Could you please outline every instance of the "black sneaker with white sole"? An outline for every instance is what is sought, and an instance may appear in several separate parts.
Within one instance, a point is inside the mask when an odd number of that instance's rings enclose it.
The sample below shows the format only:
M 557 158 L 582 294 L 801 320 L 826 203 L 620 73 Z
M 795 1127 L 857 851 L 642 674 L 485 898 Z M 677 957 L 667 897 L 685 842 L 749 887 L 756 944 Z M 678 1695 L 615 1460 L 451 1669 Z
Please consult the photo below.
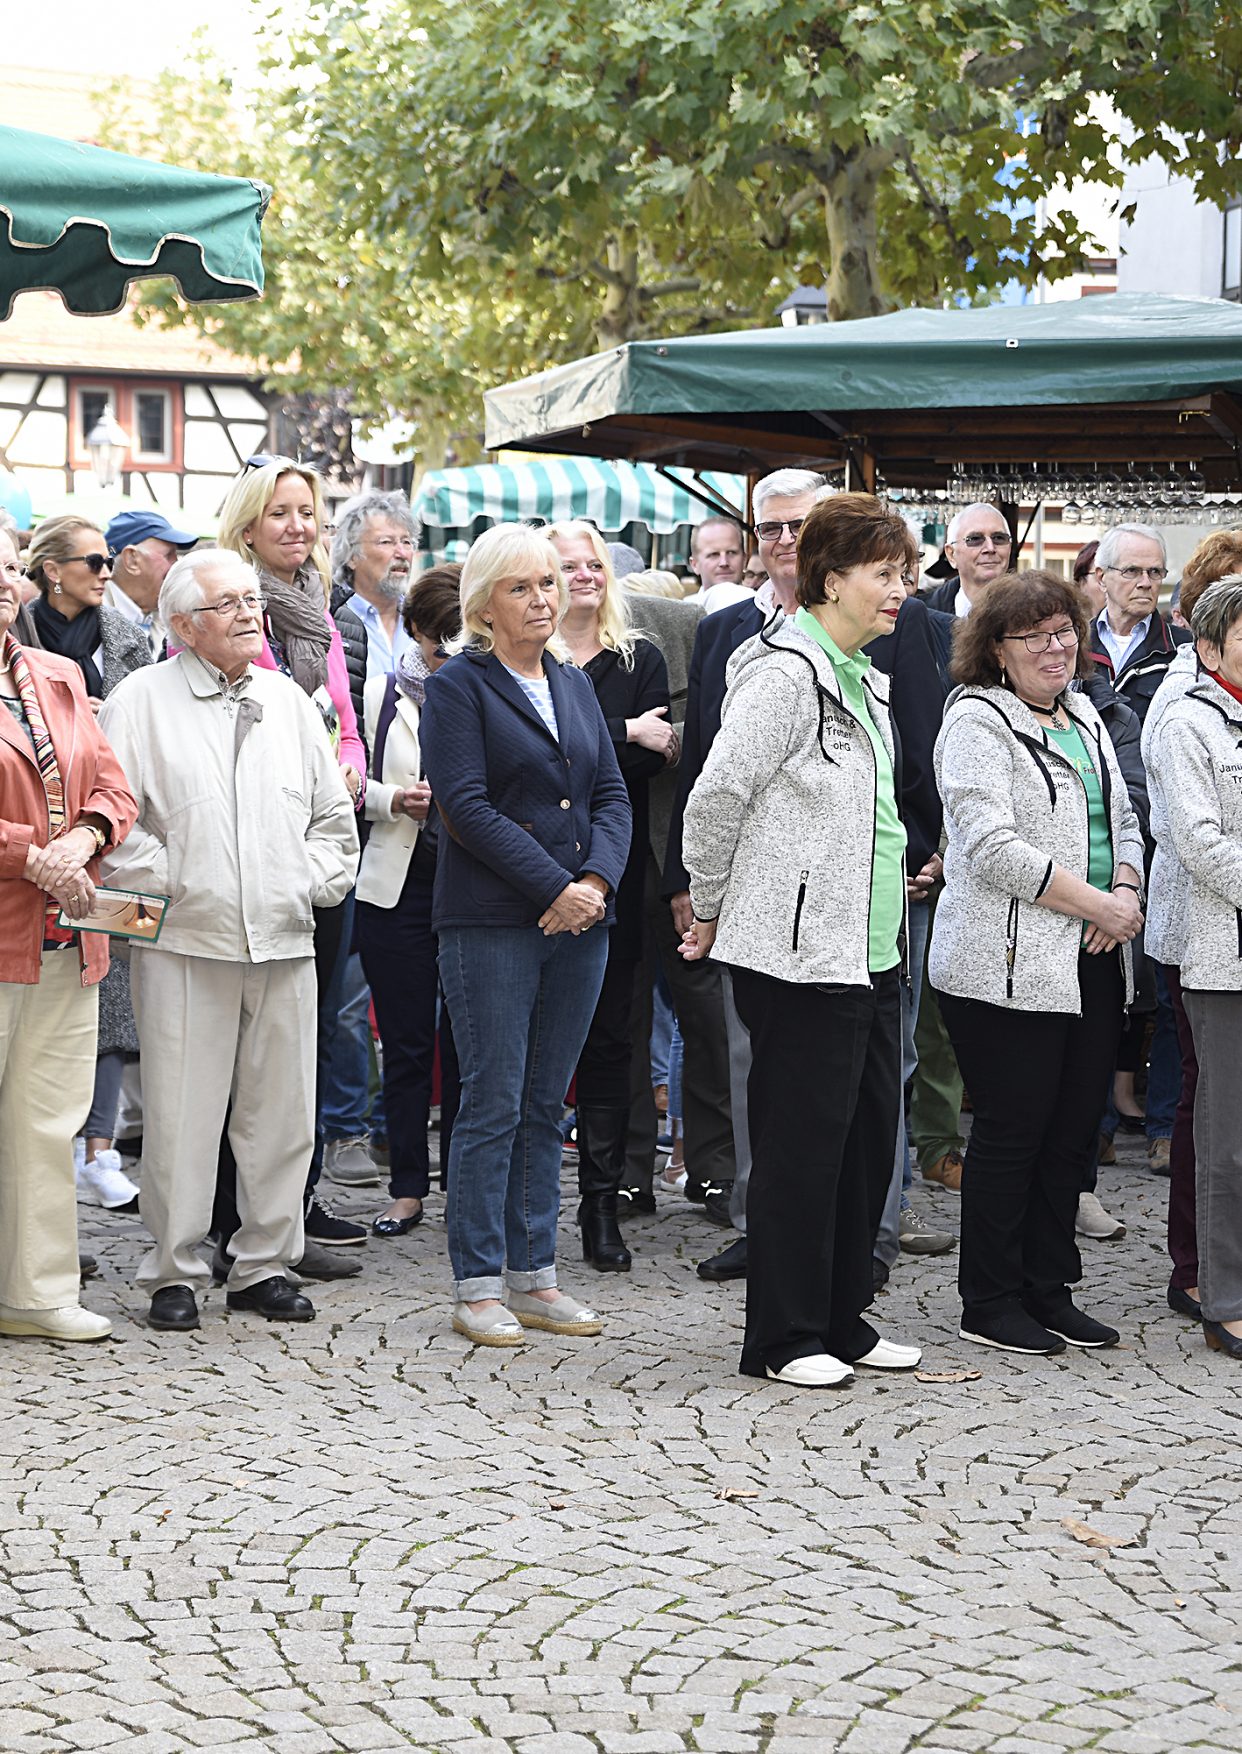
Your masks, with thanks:
M 959 1338 L 973 1343 L 1015 1353 L 1033 1355 L 1054 1355 L 1065 1350 L 1065 1339 L 1047 1328 L 1021 1308 L 1008 1307 L 983 1313 L 964 1311 L 959 1332 Z
M 305 1237 L 325 1246 L 364 1246 L 368 1235 L 367 1226 L 338 1217 L 329 1203 L 316 1193 L 312 1193 L 308 1204 L 304 1221 Z
M 1069 1300 L 1057 1306 L 1030 1305 L 1031 1317 L 1069 1344 L 1077 1347 L 1096 1349 L 1116 1345 L 1120 1339 L 1119 1331 L 1088 1316 Z

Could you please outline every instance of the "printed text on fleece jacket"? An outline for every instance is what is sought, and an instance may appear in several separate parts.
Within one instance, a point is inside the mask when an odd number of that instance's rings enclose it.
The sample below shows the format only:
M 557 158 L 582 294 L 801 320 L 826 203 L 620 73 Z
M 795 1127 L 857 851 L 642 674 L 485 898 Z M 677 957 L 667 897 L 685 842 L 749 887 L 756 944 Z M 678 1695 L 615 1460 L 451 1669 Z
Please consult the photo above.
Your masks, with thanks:
M 946 816 L 945 890 L 937 909 L 928 966 L 936 990 L 1013 1009 L 1081 1014 L 1077 967 L 1083 922 L 1036 905 L 1058 865 L 1086 882 L 1089 856 L 1087 795 L 1083 780 L 1049 740 L 1031 712 L 1009 689 L 970 687 L 951 694 L 933 758 Z M 1114 751 L 1096 710 L 1084 695 L 1073 692 L 1064 698 L 1099 774 L 1110 825 L 1114 862 L 1142 870 L 1144 843 Z M 1131 956 L 1125 953 L 1127 1003 L 1132 995 Z
M 1152 768 L 1165 800 L 1165 827 L 1161 844 L 1184 875 L 1184 899 L 1170 907 L 1162 897 L 1162 908 L 1168 919 L 1164 943 L 1167 959 L 1180 969 L 1183 988 L 1191 990 L 1242 991 L 1242 705 L 1207 674 L 1166 709 L 1156 730 L 1150 753 Z M 1162 865 L 1161 883 L 1168 881 L 1169 865 Z
M 1148 901 L 1143 936 L 1145 954 L 1154 961 L 1176 966 L 1185 934 L 1184 916 L 1188 898 L 1190 879 L 1172 852 L 1164 793 L 1152 756 L 1155 735 L 1167 709 L 1181 699 L 1200 677 L 1200 667 L 1195 644 L 1180 646 L 1147 710 L 1141 737 L 1141 752 L 1148 779 L 1151 833 L 1156 842 L 1149 878 Z
M 844 705 L 832 663 L 820 646 L 779 615 L 731 656 L 721 726 L 686 804 L 682 844 L 693 909 L 698 918 L 720 920 L 712 957 L 794 983 L 869 984 L 868 945 L 877 766 L 869 735 Z M 872 668 L 862 677 L 878 728 L 892 757 L 895 753 L 887 703 L 888 679 Z

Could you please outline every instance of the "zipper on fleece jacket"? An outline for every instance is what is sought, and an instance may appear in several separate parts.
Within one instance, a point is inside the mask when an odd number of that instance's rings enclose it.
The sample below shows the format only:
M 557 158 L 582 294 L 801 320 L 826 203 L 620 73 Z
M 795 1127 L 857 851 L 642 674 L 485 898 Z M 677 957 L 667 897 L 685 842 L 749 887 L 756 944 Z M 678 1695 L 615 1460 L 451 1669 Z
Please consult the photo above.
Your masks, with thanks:
M 1240 959 L 1242 959 L 1242 909 L 1236 909 L 1237 932 L 1238 938 L 1238 954 Z
M 1006 955 L 1006 997 L 1012 999 L 1014 991 L 1014 975 L 1017 947 L 1019 902 L 1016 896 L 1011 898 L 1008 919 Z
M 799 945 L 800 922 L 804 905 L 809 874 L 809 870 L 803 870 L 800 874 L 799 887 L 794 916 L 792 938 L 792 950 L 797 952 Z M 1240 915 L 1240 939 L 1242 939 L 1242 913 Z

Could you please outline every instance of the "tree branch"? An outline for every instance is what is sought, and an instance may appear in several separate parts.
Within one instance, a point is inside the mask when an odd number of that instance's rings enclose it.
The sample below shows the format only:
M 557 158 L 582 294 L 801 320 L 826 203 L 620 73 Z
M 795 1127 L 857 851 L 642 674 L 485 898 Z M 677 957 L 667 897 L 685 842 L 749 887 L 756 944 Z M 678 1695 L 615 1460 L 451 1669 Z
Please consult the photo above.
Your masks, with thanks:
M 692 293 L 700 290 L 702 283 L 701 276 L 680 276 L 637 289 L 639 298 L 644 301 L 650 301 L 677 293 Z
M 935 217 L 945 231 L 955 258 L 965 267 L 972 251 L 969 242 L 960 237 L 953 224 L 948 208 L 929 188 L 917 167 L 911 149 L 903 143 L 898 155 L 928 212 Z

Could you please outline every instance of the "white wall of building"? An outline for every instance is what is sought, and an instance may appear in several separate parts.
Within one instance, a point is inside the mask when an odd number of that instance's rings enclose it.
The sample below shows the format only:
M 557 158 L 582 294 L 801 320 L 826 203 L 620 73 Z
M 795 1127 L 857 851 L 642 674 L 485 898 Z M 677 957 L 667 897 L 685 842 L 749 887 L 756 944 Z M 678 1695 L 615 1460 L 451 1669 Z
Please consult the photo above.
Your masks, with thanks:
M 1191 183 L 1153 158 L 1135 169 L 1127 179 L 1122 205 L 1137 204 L 1133 220 L 1121 224 L 1117 281 L 1120 292 L 1144 291 L 1219 298 L 1222 288 L 1223 236 L 1224 215 L 1218 207 L 1195 200 Z

